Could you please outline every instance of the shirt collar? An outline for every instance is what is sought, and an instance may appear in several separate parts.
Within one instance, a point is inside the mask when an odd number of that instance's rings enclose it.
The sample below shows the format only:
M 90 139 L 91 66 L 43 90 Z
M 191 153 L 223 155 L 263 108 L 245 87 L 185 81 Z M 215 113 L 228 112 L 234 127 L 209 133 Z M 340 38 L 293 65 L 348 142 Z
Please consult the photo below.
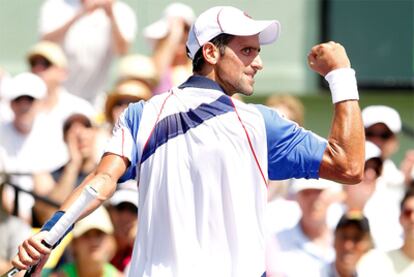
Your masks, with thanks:
M 225 94 L 224 90 L 220 86 L 219 84 L 212 80 L 206 77 L 198 75 L 192 75 L 182 84 L 177 88 L 181 89 L 188 88 L 188 87 L 192 87 L 204 89 L 211 89 L 220 91 Z

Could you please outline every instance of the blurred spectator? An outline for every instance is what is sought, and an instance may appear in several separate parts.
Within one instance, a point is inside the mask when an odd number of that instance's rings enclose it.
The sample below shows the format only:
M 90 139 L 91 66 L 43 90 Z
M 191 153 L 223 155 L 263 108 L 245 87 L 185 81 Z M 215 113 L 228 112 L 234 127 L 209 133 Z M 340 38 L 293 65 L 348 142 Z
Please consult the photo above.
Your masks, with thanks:
M 377 251 L 370 251 L 361 261 L 358 269 L 362 277 L 374 276 L 405 277 L 414 276 L 414 188 L 409 188 L 402 199 L 400 206 L 401 211 L 400 214 L 399 219 L 404 231 L 404 240 L 403 245 L 399 248 L 386 253 Z
M 391 107 L 379 105 L 372 105 L 374 106 L 369 106 L 363 109 L 362 114 L 365 129 L 366 139 L 377 145 L 381 150 L 383 162 L 384 160 L 383 171 L 381 177 L 378 181 L 383 185 L 395 190 L 397 188 L 397 194 L 395 200 L 398 204 L 399 199 L 401 199 L 403 192 L 402 185 L 404 181 L 404 176 L 391 159 L 392 155 L 398 151 L 399 147 L 399 142 L 398 135 L 401 131 L 402 125 L 401 119 L 399 113 Z M 391 192 L 396 193 L 393 191 L 389 191 Z
M 368 219 L 359 212 L 354 211 L 346 213 L 342 216 L 337 225 L 334 234 L 335 261 L 323 269 L 321 277 L 353 277 L 360 276 L 357 272 L 357 265 L 362 256 L 368 252 L 373 246 Z
M 399 210 L 399 205 L 396 196 L 390 188 L 378 182 L 379 177 L 382 176 L 383 167 L 383 163 L 381 151 L 375 144 L 367 141 L 365 146 L 366 158 L 364 175 L 360 184 L 352 186 L 345 185 L 344 190 L 346 194 L 345 206 L 345 210 L 354 210 L 363 211 L 364 215 L 369 219 L 371 231 L 375 247 L 381 250 L 386 251 L 399 247 L 402 242 L 402 229 L 398 222 Z
M 100 207 L 88 216 L 77 223 L 72 231 L 73 239 L 70 245 L 74 261 L 70 263 L 63 264 L 59 269 L 58 273 L 51 276 L 76 277 L 106 276 L 110 277 L 119 276 L 123 276 L 116 268 L 109 263 L 113 253 L 113 247 L 114 247 L 112 234 L 113 232 L 113 227 L 108 213 L 104 207 Z
M 0 272 L 3 273 L 7 271 L 11 268 L 11 260 L 17 253 L 18 246 L 22 243 L 27 236 L 31 235 L 30 225 L 18 218 L 10 215 L 3 209 L 1 201 L 0 202 L 0 266 Z M 0 195 L 2 186 L 0 184 Z M 22 274 L 17 276 L 23 276 Z
M 5 95 L 10 101 L 14 117 L 12 121 L 0 123 L 0 162 L 1 166 L 6 173 L 15 174 L 9 178 L 11 182 L 23 189 L 29 190 L 33 190 L 33 183 L 30 174 L 37 171 L 44 170 L 48 160 L 47 150 L 48 145 L 44 143 L 43 139 L 44 135 L 43 130 L 39 130 L 36 118 L 39 112 L 41 100 L 46 94 L 46 85 L 39 77 L 31 73 L 22 73 L 17 75 L 11 80 L 7 84 L 4 88 Z M 29 222 L 31 221 L 31 208 L 34 201 L 31 195 L 24 193 L 19 193 L 18 209 L 17 214 Z M 5 186 L 2 197 L 4 206 L 10 214 L 14 210 L 15 192 L 11 186 Z
M 114 256 L 110 262 L 119 270 L 127 275 L 126 269 L 130 262 L 138 224 L 138 192 L 137 185 L 135 180 L 131 180 L 119 185 L 118 184 L 118 189 L 110 199 L 109 202 L 109 211 L 114 228 L 114 236 L 116 243 L 116 251 Z
M 192 64 L 186 53 L 186 42 L 191 25 L 195 19 L 195 14 L 191 7 L 181 3 L 176 2 L 168 5 L 164 10 L 162 18 L 148 26 L 144 30 L 144 37 L 150 42 L 153 47 L 153 57 L 156 68 L 160 76 L 160 84 L 155 88 L 154 93 L 161 93 L 169 90 L 169 89 L 182 83 L 192 74 Z
M 54 43 L 46 41 L 41 41 L 30 48 L 27 54 L 27 62 L 30 67 L 32 72 L 42 78 L 47 87 L 47 93 L 42 102 L 41 110 L 42 112 L 39 117 L 40 124 L 44 127 L 47 134 L 43 139 L 47 142 L 49 148 L 50 156 L 51 170 L 60 167 L 68 161 L 68 154 L 62 134 L 62 128 L 64 120 L 70 115 L 74 113 L 82 113 L 92 117 L 95 113 L 93 107 L 85 100 L 69 93 L 62 85 L 67 75 L 66 68 L 67 64 L 67 60 L 60 46 Z
M 3 88 L 4 87 L 6 82 L 10 80 L 10 75 L 6 72 L 0 67 L 0 122 L 8 121 L 12 119 L 13 118 L 13 114 L 11 110 L 9 100 L 5 99 L 4 92 L 2 92 Z
M 35 174 L 34 178 L 36 187 L 43 187 L 43 195 L 58 203 L 62 203 L 73 190 L 95 167 L 99 158 L 96 140 L 98 132 L 88 117 L 82 114 L 73 114 L 66 119 L 63 126 L 63 135 L 70 154 L 70 158 L 68 163 L 50 173 L 46 172 Z M 36 218 L 41 226 L 57 209 L 41 201 L 36 201 L 34 208 Z
M 135 37 L 137 27 L 136 16 L 134 12 L 128 5 L 121 1 L 109 0 L 92 1 L 88 0 L 46 0 L 41 7 L 39 23 L 39 31 L 42 39 L 59 43 L 68 57 L 68 76 L 65 85 L 69 92 L 77 95 L 93 103 L 96 108 L 100 110 L 103 104 L 105 87 L 112 61 L 116 55 L 126 54 Z
M 303 104 L 300 99 L 294 96 L 285 94 L 275 94 L 266 99 L 266 106 L 270 107 L 275 109 L 286 118 L 295 122 L 299 125 L 303 127 L 304 123 L 304 117 L 305 109 Z
M 336 183 L 322 179 L 316 180 L 296 179 L 293 184 L 293 190 L 295 191 L 302 215 L 298 223 L 293 228 L 280 231 L 272 239 L 276 239 L 279 249 L 276 251 L 268 249 L 273 257 L 267 257 L 268 262 L 266 272 L 267 276 L 320 276 L 322 268 L 331 263 L 334 259 L 334 250 L 332 246 L 333 237 L 333 233 L 329 228 L 327 224 L 327 212 L 330 205 L 338 200 L 338 193 L 340 190 L 340 185 Z
M 122 58 L 119 64 L 118 75 L 118 79 L 113 90 L 107 96 L 105 104 L 105 117 L 110 125 L 110 129 L 111 131 L 117 119 L 122 112 L 128 105 L 130 103 L 142 100 L 148 100 L 152 95 L 152 91 L 158 79 L 155 67 L 153 61 L 148 57 L 136 54 L 137 55 L 130 55 Z

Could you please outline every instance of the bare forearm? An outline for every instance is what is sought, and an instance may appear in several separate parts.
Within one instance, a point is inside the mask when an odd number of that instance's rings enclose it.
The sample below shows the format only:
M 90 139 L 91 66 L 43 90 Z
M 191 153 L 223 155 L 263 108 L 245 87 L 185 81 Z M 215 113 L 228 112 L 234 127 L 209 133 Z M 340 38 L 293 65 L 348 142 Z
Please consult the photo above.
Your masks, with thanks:
M 335 104 L 334 115 L 330 133 L 328 139 L 328 145 L 323 160 L 320 171 L 320 176 L 323 178 L 334 180 L 344 183 L 359 183 L 362 176 L 364 161 L 364 144 L 365 138 L 363 125 L 358 101 L 354 100 L 349 100 Z

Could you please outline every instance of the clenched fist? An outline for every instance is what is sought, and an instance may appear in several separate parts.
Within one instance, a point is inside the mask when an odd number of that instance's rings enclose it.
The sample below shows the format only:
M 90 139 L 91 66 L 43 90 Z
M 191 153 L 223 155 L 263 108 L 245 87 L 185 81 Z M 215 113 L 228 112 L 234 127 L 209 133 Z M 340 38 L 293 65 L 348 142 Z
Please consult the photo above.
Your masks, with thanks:
M 331 41 L 330 42 L 319 44 L 313 47 L 308 55 L 308 63 L 311 69 L 323 76 L 324 76 L 334 69 L 343 68 L 350 68 L 350 62 L 344 47 L 341 44 Z

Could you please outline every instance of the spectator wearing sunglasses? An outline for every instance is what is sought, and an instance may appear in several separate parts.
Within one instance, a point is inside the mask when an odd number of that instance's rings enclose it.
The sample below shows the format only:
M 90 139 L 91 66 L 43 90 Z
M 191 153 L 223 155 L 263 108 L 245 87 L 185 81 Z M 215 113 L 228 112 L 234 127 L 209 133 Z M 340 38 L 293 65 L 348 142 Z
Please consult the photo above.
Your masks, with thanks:
M 402 246 L 390 251 L 386 252 L 371 251 L 365 256 L 361 260 L 359 267 L 361 274 L 360 276 L 376 276 L 399 277 L 408 277 L 414 276 L 414 188 L 409 188 L 405 193 L 400 203 L 400 210 L 399 221 L 403 229 L 404 237 Z
M 372 105 L 363 109 L 362 114 L 365 129 L 366 139 L 374 143 L 381 149 L 382 157 L 384 161 L 383 170 L 381 177 L 379 180 L 382 184 L 391 187 L 401 187 L 404 181 L 404 176 L 391 159 L 394 154 L 399 150 L 399 140 L 398 135 L 401 131 L 402 127 L 401 119 L 399 113 L 394 109 L 390 107 L 381 105 Z M 402 196 L 403 190 L 400 191 L 397 197 L 397 203 Z
M 31 47 L 27 54 L 27 62 L 30 68 L 31 72 L 37 75 L 45 82 L 47 89 L 47 94 L 42 104 L 40 118 L 42 124 L 47 130 L 44 135 L 44 139 L 48 142 L 50 152 L 54 154 L 50 161 L 52 164 L 49 170 L 54 170 L 67 163 L 69 156 L 63 137 L 62 130 L 64 122 L 71 114 L 77 113 L 81 113 L 93 118 L 95 114 L 92 105 L 85 100 L 67 91 L 62 85 L 67 76 L 67 59 L 60 46 L 52 42 L 46 41 L 40 41 Z

